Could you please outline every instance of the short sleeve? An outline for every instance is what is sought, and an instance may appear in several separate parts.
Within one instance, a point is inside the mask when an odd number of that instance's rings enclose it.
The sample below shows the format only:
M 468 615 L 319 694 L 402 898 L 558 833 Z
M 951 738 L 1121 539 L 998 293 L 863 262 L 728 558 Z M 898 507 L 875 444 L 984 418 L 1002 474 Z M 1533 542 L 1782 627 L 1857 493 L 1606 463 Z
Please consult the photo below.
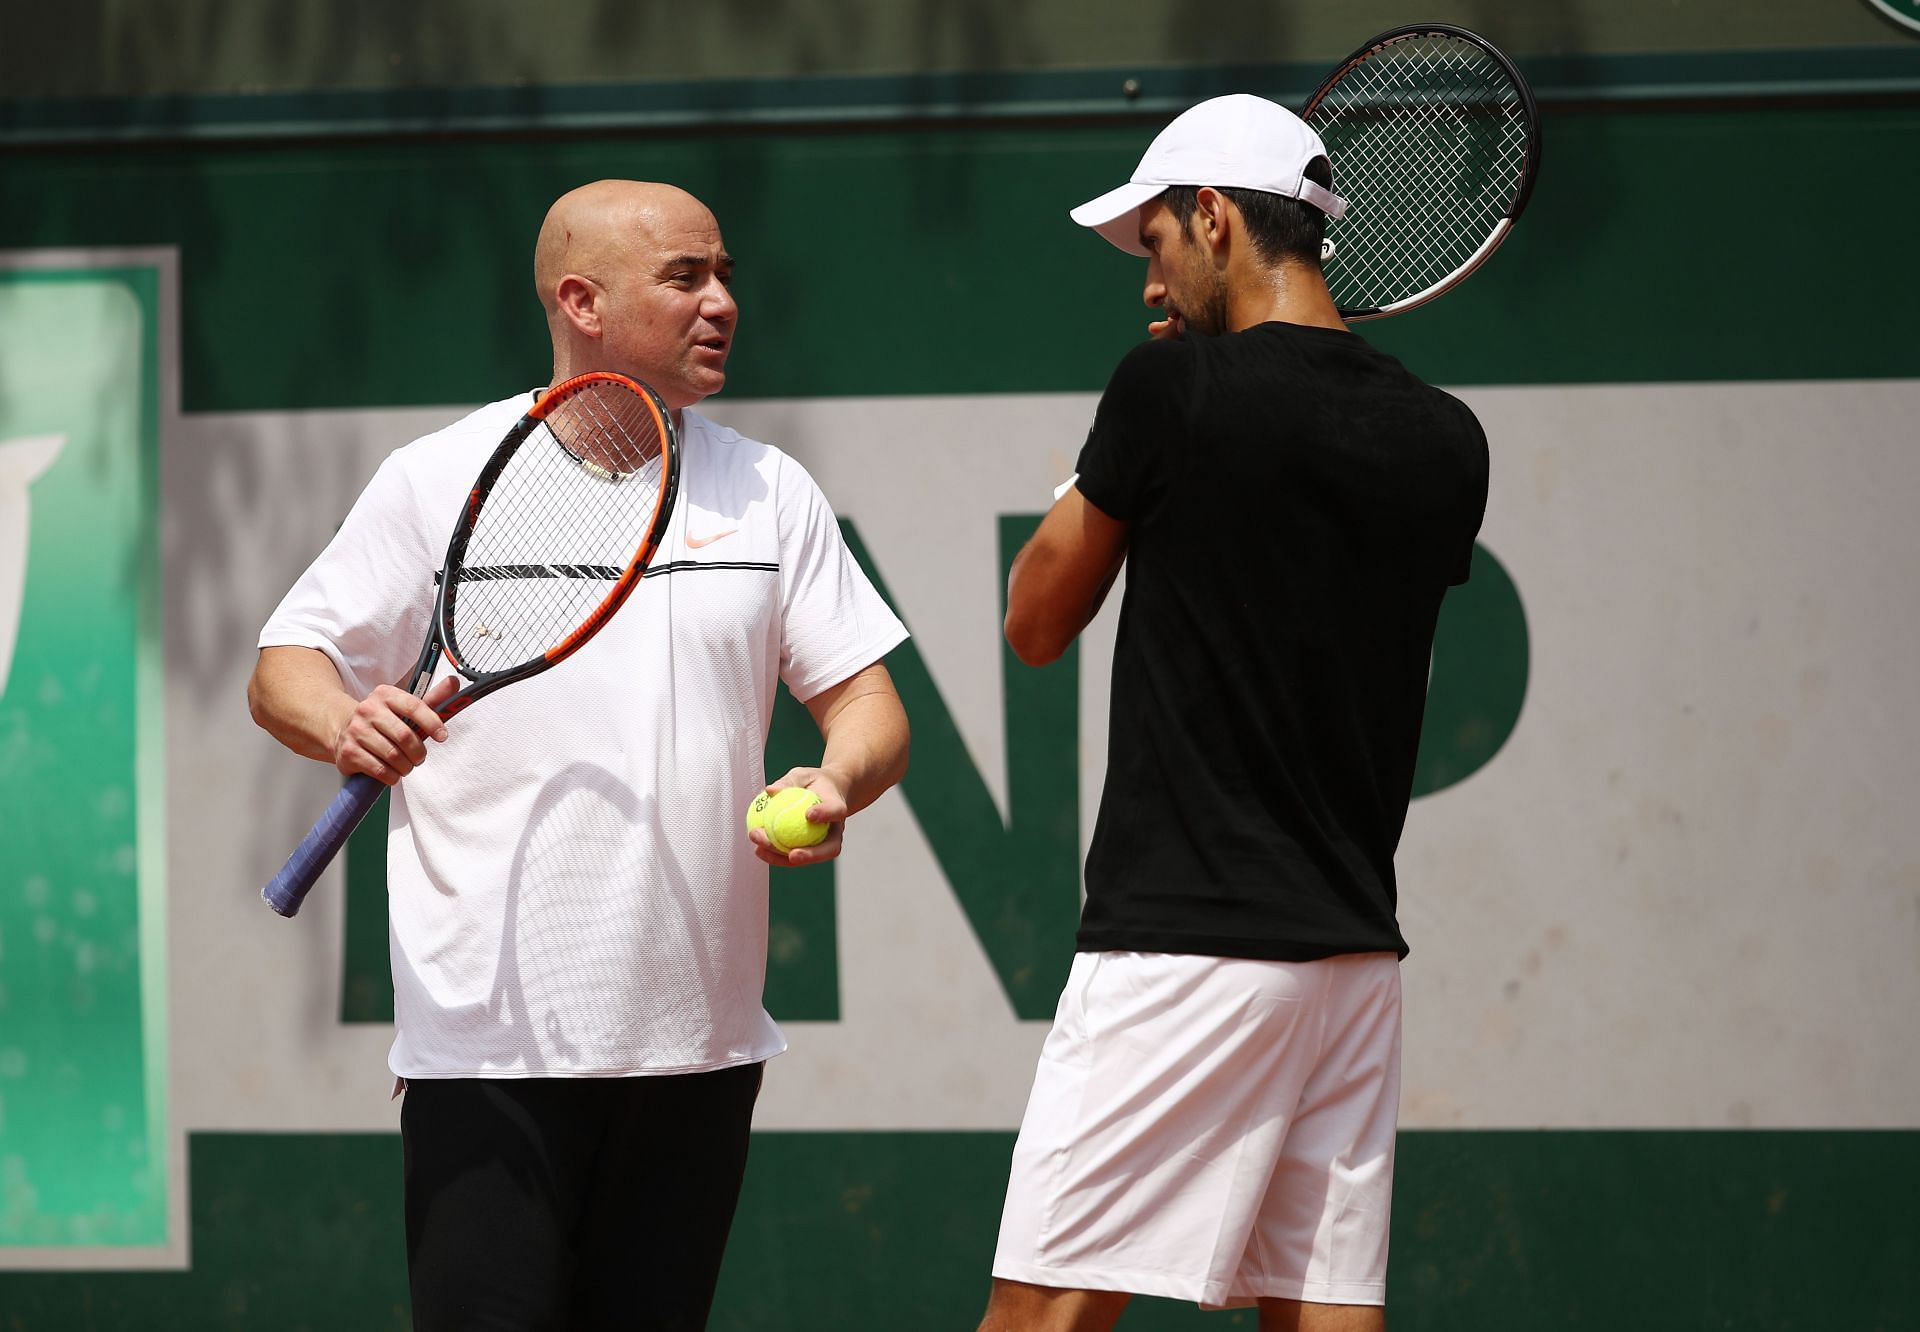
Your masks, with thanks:
M 871 665 L 909 636 L 906 629 L 855 560 L 826 498 L 802 466 L 783 455 L 779 480 L 779 507 L 781 602 L 781 677 L 796 698 L 804 703 Z
M 1083 496 L 1108 516 L 1121 521 L 1134 522 L 1146 515 L 1164 486 L 1170 441 L 1176 439 L 1190 399 L 1194 358 L 1192 349 L 1179 341 L 1160 340 L 1138 345 L 1121 360 L 1100 400 L 1090 432 L 1079 456 L 1077 486 Z
M 363 696 L 381 683 L 401 683 L 424 641 L 432 614 L 435 574 L 444 551 L 432 547 L 398 454 L 387 459 L 355 504 L 331 542 L 288 592 L 259 634 L 258 647 L 297 646 L 318 649 L 332 660 L 348 691 Z

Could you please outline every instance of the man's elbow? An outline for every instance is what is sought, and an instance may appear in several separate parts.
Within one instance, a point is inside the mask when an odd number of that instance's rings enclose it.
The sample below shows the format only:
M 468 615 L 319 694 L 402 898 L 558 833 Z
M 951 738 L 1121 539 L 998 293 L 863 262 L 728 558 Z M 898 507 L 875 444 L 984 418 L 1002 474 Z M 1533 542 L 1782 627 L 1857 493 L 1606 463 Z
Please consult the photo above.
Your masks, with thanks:
M 1048 665 L 1059 659 L 1073 640 L 1073 634 L 1062 635 L 1035 617 L 1021 615 L 1010 609 L 1004 622 L 1003 629 L 1006 641 L 1015 654 L 1024 664 L 1035 667 Z
M 303 678 L 299 671 L 304 664 L 300 654 L 303 649 L 267 648 L 260 652 L 246 685 L 246 697 L 249 714 L 255 725 L 279 738 L 289 702 Z
M 888 784 L 889 788 L 897 785 L 904 779 L 909 767 L 911 742 L 910 731 L 903 709 L 901 715 L 901 732 L 890 773 Z
M 261 683 L 259 669 L 257 665 L 255 670 L 250 675 L 246 688 L 246 697 L 249 714 L 254 724 L 262 729 L 271 730 L 267 718 L 265 692 Z

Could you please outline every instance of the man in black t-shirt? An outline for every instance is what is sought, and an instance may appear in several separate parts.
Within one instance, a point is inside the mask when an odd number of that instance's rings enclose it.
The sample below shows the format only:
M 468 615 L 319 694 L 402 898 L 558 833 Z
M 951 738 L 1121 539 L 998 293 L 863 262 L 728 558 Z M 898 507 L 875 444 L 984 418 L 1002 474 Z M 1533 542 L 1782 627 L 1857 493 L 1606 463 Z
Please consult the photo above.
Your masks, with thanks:
M 1086 900 L 1073 970 L 1045 1049 L 1015 1155 L 984 1329 L 1107 1329 L 1133 1293 L 1191 1299 L 1207 1307 L 1258 1304 L 1262 1328 L 1382 1329 L 1400 1050 L 1399 933 L 1393 859 L 1410 798 L 1436 618 L 1446 586 L 1466 580 L 1487 493 L 1487 443 L 1472 413 L 1346 329 L 1319 270 L 1324 223 L 1344 210 L 1318 136 L 1283 107 L 1238 94 L 1192 108 L 1156 138 L 1129 183 L 1073 211 L 1073 219 L 1148 262 L 1144 300 L 1165 313 L 1111 377 L 1073 479 L 1012 567 L 1007 640 L 1031 664 L 1053 661 L 1092 619 L 1124 560 L 1127 576 L 1114 662 L 1107 779 L 1086 868 Z

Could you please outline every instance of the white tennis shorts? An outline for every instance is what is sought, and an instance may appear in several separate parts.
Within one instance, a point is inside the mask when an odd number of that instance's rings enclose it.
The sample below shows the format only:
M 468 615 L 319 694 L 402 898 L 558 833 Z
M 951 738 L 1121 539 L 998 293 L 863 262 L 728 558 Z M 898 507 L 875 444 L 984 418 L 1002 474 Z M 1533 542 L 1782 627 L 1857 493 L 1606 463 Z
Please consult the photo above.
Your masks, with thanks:
M 1077 954 L 1044 1049 L 1017 1144 L 993 1268 L 995 1277 L 1049 1287 L 1132 1292 L 1230 1308 L 1268 1297 L 1338 1304 L 1384 1304 L 1401 1047 L 1400 969 L 1393 953 L 1351 955 L 1303 963 L 1113 952 Z

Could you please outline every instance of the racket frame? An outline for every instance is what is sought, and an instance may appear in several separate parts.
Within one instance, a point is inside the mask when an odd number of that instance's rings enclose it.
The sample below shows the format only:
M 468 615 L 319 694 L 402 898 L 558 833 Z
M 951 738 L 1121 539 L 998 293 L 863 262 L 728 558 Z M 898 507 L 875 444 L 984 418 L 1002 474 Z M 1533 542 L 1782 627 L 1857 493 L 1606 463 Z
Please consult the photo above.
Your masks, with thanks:
M 1486 38 L 1460 25 L 1434 22 L 1398 26 L 1373 36 L 1337 65 L 1309 97 L 1300 116 L 1318 131 L 1312 119 L 1320 104 L 1353 69 L 1386 48 L 1406 40 L 1424 36 L 1442 36 L 1471 44 L 1496 61 L 1522 100 L 1527 131 L 1519 185 L 1498 222 L 1472 254 L 1443 278 L 1412 294 L 1382 306 L 1340 307 L 1341 318 L 1352 322 L 1400 314 L 1422 306 L 1462 282 L 1487 260 L 1506 238 L 1529 201 L 1538 172 L 1541 143 L 1540 116 L 1532 88 L 1513 60 Z M 1332 257 L 1339 257 L 1336 243 Z
M 454 670 L 469 683 L 436 709 L 443 721 L 500 687 L 544 672 L 578 650 L 606 623 L 637 587 L 662 542 L 676 499 L 679 482 L 680 440 L 669 409 L 650 386 L 613 372 L 591 372 L 570 378 L 549 390 L 503 439 L 480 472 L 458 517 L 437 581 L 432 623 L 426 643 L 410 677 L 409 691 L 418 693 L 431 677 L 437 658 L 444 655 Z M 569 635 L 540 656 L 497 671 L 480 671 L 461 661 L 449 646 L 452 617 L 458 594 L 457 572 L 492 486 L 526 439 L 545 422 L 548 412 L 573 391 L 593 381 L 616 381 L 642 395 L 650 404 L 661 431 L 662 490 L 648 534 L 601 604 Z M 593 464 L 577 459 L 582 467 L 593 469 Z

